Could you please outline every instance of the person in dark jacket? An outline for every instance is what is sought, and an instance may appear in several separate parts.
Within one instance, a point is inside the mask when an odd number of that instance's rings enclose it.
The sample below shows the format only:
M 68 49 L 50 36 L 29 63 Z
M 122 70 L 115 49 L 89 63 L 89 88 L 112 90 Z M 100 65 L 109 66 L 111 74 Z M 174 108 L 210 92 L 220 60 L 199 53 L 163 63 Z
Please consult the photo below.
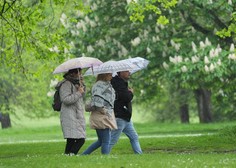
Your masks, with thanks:
M 132 148 L 135 154 L 142 154 L 142 150 L 139 142 L 138 135 L 135 129 L 131 120 L 132 114 L 132 102 L 131 102 L 133 98 L 133 89 L 129 88 L 128 85 L 128 80 L 130 77 L 130 72 L 128 71 L 121 71 L 123 72 L 118 72 L 116 76 L 112 78 L 111 83 L 115 91 L 116 95 L 116 99 L 114 103 L 114 110 L 118 129 L 116 130 L 112 130 L 111 134 L 110 149 L 111 150 L 112 148 L 117 142 L 122 132 L 129 138 Z

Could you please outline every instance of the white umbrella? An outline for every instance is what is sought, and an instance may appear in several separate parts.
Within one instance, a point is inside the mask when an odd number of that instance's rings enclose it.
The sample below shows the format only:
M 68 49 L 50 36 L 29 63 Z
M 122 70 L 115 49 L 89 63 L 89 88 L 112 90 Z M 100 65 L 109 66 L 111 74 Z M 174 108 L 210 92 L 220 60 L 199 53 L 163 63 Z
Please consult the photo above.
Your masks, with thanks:
M 67 72 L 71 69 L 81 68 L 81 69 L 90 67 L 99 65 L 103 63 L 103 62 L 96 58 L 90 57 L 78 57 L 80 58 L 75 58 L 68 60 L 61 64 L 57 67 L 55 69 L 53 73 L 54 74 L 65 72 Z
M 130 58 L 122 60 L 120 60 L 120 62 L 124 62 L 125 63 L 130 64 L 135 67 L 129 72 L 132 74 L 147 67 L 150 62 L 149 60 L 139 57 L 133 57 L 135 58 Z
M 91 75 L 96 75 L 106 73 L 113 73 L 123 71 L 131 71 L 134 67 L 135 69 L 135 67 L 131 65 L 124 62 L 116 61 L 108 61 L 101 64 L 102 65 L 92 67 L 87 70 L 84 74 L 84 76 Z

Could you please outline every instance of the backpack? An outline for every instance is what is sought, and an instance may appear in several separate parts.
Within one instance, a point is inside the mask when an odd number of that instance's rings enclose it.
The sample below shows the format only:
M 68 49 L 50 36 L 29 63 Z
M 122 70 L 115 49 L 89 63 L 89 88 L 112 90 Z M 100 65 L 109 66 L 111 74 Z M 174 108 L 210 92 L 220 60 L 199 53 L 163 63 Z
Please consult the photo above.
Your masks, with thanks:
M 60 94 L 59 93 L 61 85 L 66 81 L 63 82 L 57 87 L 53 97 L 54 99 L 53 100 L 52 107 L 54 111 L 60 112 L 61 108 L 62 102 L 60 98 Z M 71 85 L 71 91 L 73 94 L 73 89 Z

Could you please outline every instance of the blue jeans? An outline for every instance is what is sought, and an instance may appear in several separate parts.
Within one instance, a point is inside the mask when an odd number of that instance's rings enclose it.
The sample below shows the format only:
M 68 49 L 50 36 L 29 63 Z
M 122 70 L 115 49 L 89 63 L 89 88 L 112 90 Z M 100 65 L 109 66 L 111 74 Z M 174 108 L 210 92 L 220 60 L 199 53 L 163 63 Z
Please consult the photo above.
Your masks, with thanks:
M 138 135 L 135 129 L 134 128 L 132 121 L 129 121 L 129 122 L 120 118 L 116 118 L 116 120 L 118 128 L 117 130 L 112 130 L 111 133 L 111 139 L 109 147 L 111 151 L 112 148 L 117 142 L 122 132 L 129 138 L 132 148 L 135 154 L 142 154 L 142 149 L 141 149 L 138 137 Z
M 101 153 L 104 154 L 109 154 L 110 150 L 109 149 L 109 144 L 111 136 L 111 130 L 108 128 L 104 129 L 96 129 L 96 133 L 97 133 L 98 140 L 89 146 L 82 154 L 82 155 L 86 155 L 90 154 L 94 151 L 100 147 L 101 147 Z

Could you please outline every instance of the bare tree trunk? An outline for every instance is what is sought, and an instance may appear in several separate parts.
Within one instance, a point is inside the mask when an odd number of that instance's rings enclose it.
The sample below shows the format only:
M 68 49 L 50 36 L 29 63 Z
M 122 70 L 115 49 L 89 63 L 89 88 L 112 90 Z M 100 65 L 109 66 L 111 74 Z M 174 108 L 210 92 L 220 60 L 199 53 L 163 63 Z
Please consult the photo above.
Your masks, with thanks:
M 197 100 L 198 111 L 200 122 L 201 123 L 207 123 L 212 122 L 211 105 L 211 92 L 208 90 L 200 88 L 201 89 L 198 89 L 193 92 L 195 92 L 196 102 Z
M 0 118 L 2 129 L 6 128 L 11 127 L 11 123 L 9 114 L 8 113 L 6 114 L 2 114 L 1 112 Z
M 179 111 L 180 109 L 180 115 L 181 123 L 189 123 L 189 113 L 188 100 L 187 91 L 183 89 L 181 89 L 180 92 L 180 100 L 181 98 L 180 102 L 180 106 Z
M 180 108 L 180 113 L 181 123 L 189 123 L 189 113 L 188 104 L 183 104 Z

